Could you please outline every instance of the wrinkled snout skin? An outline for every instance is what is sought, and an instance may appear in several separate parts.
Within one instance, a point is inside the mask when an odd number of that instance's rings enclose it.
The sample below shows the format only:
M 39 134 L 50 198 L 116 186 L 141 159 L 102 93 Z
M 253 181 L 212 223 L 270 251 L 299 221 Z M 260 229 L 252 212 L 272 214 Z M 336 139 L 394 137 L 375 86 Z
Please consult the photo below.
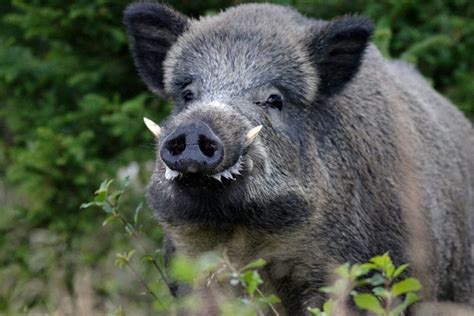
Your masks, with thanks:
M 174 251 L 191 256 L 214 250 L 226 250 L 230 260 L 238 266 L 263 257 L 268 263 L 262 271 L 266 289 L 278 295 L 282 302 L 279 308 L 282 315 L 306 315 L 308 307 L 320 307 L 326 298 L 318 289 L 331 280 L 331 271 L 337 264 L 362 262 L 388 251 L 396 264 L 411 262 L 411 273 L 422 281 L 424 299 L 473 304 L 473 261 L 471 255 L 474 220 L 474 134 L 472 126 L 455 107 L 431 88 L 411 65 L 384 59 L 370 40 L 374 27 L 365 17 L 347 16 L 328 21 L 310 19 L 287 7 L 265 4 L 247 4 L 231 8 L 215 16 L 191 19 L 165 5 L 140 2 L 127 7 L 124 16 L 135 64 L 142 79 L 152 91 L 173 101 L 175 110 L 160 126 L 155 168 L 147 193 L 148 202 L 167 234 L 168 256 Z

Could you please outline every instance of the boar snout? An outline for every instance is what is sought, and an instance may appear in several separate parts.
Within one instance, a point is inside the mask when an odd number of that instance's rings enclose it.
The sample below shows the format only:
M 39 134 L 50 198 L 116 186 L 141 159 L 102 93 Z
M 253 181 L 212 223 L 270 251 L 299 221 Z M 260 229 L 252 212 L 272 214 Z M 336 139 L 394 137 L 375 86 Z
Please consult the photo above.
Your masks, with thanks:
M 213 173 L 218 166 L 222 161 L 224 156 L 224 147 L 222 142 L 219 138 L 208 125 L 201 121 L 196 121 L 189 124 L 178 126 L 175 131 L 165 138 L 161 147 L 160 152 L 161 157 L 168 168 L 177 172 L 186 173 L 197 173 L 208 174 Z

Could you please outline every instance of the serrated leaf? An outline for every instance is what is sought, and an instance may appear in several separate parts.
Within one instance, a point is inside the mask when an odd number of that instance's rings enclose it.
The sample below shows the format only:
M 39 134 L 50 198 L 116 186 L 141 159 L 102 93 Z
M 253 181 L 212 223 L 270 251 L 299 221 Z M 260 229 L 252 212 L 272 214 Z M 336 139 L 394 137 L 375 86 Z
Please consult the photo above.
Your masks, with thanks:
M 379 315 L 383 313 L 384 311 L 379 300 L 373 295 L 372 294 L 362 293 L 363 294 L 358 294 L 353 297 L 354 301 L 358 308 L 365 310 L 367 310 Z
M 397 296 L 398 296 L 405 293 L 418 291 L 421 289 L 421 285 L 419 281 L 415 278 L 410 277 L 394 284 L 391 289 L 391 291 L 392 295 Z
M 263 267 L 264 265 L 265 267 L 266 262 L 264 259 L 260 258 L 251 262 L 245 266 L 240 270 L 241 272 L 252 269 L 258 269 Z

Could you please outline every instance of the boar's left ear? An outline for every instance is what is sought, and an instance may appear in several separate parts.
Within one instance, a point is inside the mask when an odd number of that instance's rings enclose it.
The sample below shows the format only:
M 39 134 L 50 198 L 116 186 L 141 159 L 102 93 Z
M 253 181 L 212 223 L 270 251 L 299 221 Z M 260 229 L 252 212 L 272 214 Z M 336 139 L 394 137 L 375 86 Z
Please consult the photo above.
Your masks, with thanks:
M 326 95 L 330 95 L 339 91 L 354 77 L 358 70 L 361 63 L 364 51 L 367 46 L 373 31 L 373 25 L 371 21 L 364 17 L 347 15 L 331 21 L 314 31 L 309 41 L 309 51 L 317 70 L 320 79 L 319 88 L 319 92 Z
M 189 19 L 185 16 L 166 5 L 148 2 L 138 2 L 128 6 L 124 13 L 123 21 L 126 27 L 131 43 L 131 48 L 135 64 L 141 77 L 148 87 L 154 92 L 164 96 L 163 62 L 169 49 L 177 39 L 189 27 Z

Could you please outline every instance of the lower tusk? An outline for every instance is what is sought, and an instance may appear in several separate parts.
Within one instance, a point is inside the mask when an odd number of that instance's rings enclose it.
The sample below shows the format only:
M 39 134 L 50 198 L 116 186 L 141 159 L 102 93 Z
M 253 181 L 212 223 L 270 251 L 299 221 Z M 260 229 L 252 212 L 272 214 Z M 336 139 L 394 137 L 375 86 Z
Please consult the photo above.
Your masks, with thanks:
M 143 120 L 148 129 L 149 129 L 156 138 L 159 138 L 161 131 L 161 129 L 158 124 L 157 124 L 151 120 L 145 117 L 144 116 Z
M 244 147 L 246 147 L 250 145 L 255 139 L 261 130 L 263 126 L 262 125 L 258 125 L 260 126 L 255 127 L 248 131 L 245 138 Z

